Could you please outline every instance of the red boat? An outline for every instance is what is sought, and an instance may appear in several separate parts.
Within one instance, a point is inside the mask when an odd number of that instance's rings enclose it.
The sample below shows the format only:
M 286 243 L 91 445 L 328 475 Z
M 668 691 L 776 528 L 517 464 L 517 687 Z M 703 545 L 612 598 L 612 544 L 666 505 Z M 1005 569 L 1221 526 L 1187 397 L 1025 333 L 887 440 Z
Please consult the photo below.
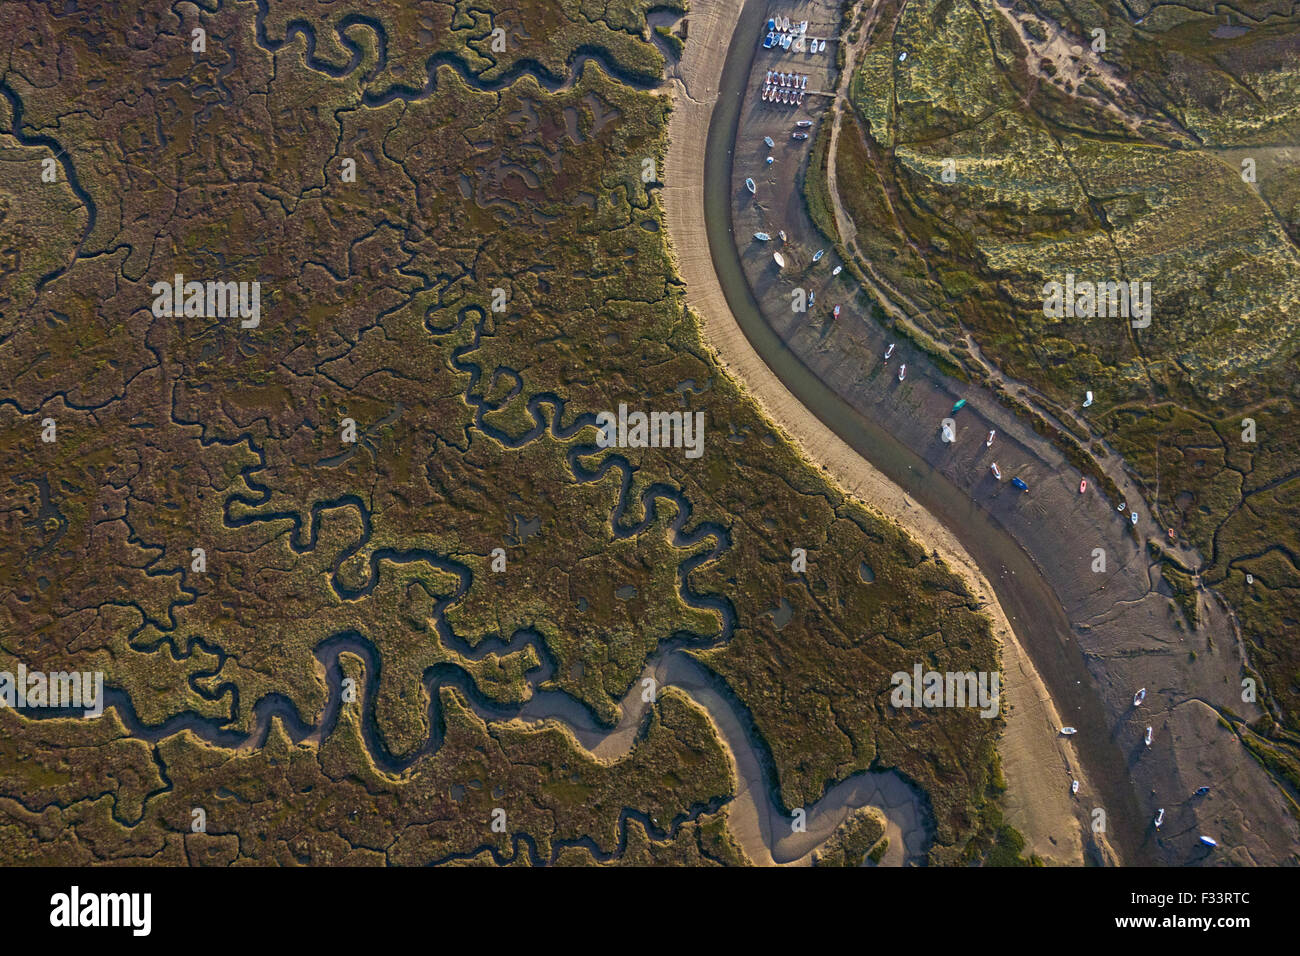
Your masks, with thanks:
M 838 319 L 840 315 L 841 309 L 841 305 L 836 305 L 833 310 L 833 319 Z
M 1087 485 L 1086 478 L 1081 480 L 1079 488 L 1079 493 L 1082 494 L 1086 491 Z

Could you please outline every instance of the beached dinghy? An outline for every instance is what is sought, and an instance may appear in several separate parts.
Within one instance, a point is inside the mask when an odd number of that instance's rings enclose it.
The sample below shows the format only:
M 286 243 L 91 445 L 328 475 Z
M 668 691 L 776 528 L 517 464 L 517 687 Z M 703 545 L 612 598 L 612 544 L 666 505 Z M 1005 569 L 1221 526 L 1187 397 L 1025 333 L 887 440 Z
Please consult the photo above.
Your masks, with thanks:
M 1144 740 L 1145 745 L 1149 747 L 1151 744 L 1153 736 L 1153 728 L 1147 725 L 1145 733 Z
M 766 242 L 770 240 L 771 236 L 765 232 L 756 232 L 753 237 L 757 240 Z
M 837 264 L 832 271 L 832 276 L 838 276 L 842 270 L 842 266 Z
M 783 243 L 787 241 L 787 235 L 784 230 L 779 230 L 778 234 L 780 239 Z
M 1164 818 L 1165 812 L 1164 808 L 1160 808 L 1157 813 L 1154 819 L 1154 825 L 1157 829 L 1161 827 Z
M 1138 706 L 1142 704 L 1146 696 L 1146 688 L 1142 687 L 1134 696 L 1133 701 L 1134 706 Z
M 900 382 L 904 380 L 906 373 L 907 364 L 903 363 L 900 367 L 898 378 Z
M 764 136 L 764 143 L 770 148 L 774 148 L 774 143 L 773 139 L 769 136 Z
M 999 468 L 996 462 L 991 463 L 991 469 L 992 473 L 996 479 L 1000 481 L 1002 476 Z
M 1013 486 L 1022 491 L 1028 491 L 1028 484 L 1018 477 L 1013 477 L 1012 482 Z
M 990 430 L 986 440 L 986 447 L 990 447 L 993 442 L 994 438 L 996 434 L 996 430 Z
M 824 254 L 825 250 L 823 249 L 819 249 L 812 258 L 812 262 L 816 263 L 821 259 Z
M 1131 524 L 1135 526 L 1138 522 L 1139 518 L 1138 514 L 1134 511 L 1130 513 Z
M 1079 493 L 1082 494 L 1086 492 L 1087 487 L 1087 483 L 1086 478 L 1081 479 L 1079 487 Z
M 836 320 L 840 317 L 841 309 L 841 305 L 836 305 L 833 310 L 832 317 Z
M 892 355 L 895 349 L 895 343 L 890 343 L 885 353 L 884 358 L 887 362 Z
M 784 268 L 785 263 L 784 259 L 779 252 L 773 253 L 773 258 L 778 268 Z
M 756 194 L 756 186 L 752 178 L 745 178 L 745 185 L 748 191 L 752 194 Z
M 1077 733 L 1076 728 L 1069 726 L 1061 728 L 1060 734 L 1069 736 Z
M 1079 781 L 1073 779 L 1071 785 L 1071 790 L 1072 794 L 1077 794 L 1080 786 Z
M 1201 843 L 1209 847 L 1217 847 L 1217 841 L 1210 837 L 1202 834 L 1199 838 Z
M 796 126 L 803 128 L 809 128 L 813 125 L 813 121 L 805 119 L 797 121 Z

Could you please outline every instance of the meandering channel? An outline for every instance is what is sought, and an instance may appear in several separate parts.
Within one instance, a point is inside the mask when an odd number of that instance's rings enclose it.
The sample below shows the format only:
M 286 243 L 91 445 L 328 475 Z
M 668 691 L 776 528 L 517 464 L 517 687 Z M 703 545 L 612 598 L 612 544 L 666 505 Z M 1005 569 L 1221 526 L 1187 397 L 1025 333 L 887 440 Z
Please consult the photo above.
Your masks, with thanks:
M 857 411 L 804 365 L 767 322 L 749 284 L 738 252 L 732 219 L 733 165 L 742 101 L 749 84 L 767 4 L 766 0 L 746 0 L 729 47 L 708 134 L 704 168 L 704 207 L 710 257 L 728 305 L 750 344 L 786 388 L 815 416 L 952 532 L 985 574 L 1058 706 L 1069 713 L 1079 731 L 1077 749 L 1092 781 L 1111 810 L 1110 841 L 1128 863 L 1141 860 L 1142 833 L 1126 760 L 1113 738 L 1111 721 L 1091 689 L 1094 683 L 1057 596 L 1029 554 L 995 518 L 941 472 L 887 430 Z M 927 368 L 926 377 L 942 378 L 941 373 Z

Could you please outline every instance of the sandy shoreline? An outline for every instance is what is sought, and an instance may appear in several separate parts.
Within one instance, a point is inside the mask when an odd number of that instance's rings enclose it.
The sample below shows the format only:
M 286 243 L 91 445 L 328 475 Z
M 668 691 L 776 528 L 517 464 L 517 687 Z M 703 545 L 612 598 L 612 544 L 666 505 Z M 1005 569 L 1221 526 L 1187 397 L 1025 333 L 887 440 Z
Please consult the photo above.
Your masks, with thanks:
M 670 242 L 680 275 L 686 283 L 688 303 L 699 317 L 705 341 L 715 350 L 723 367 L 744 387 L 769 419 L 791 438 L 809 461 L 822 466 L 838 485 L 867 504 L 872 510 L 904 526 L 961 577 L 989 617 L 1002 651 L 1006 730 L 998 744 L 1008 788 L 1004 801 L 1007 820 L 1025 836 L 1028 850 L 1053 863 L 1083 863 L 1083 829 L 1068 787 L 1072 777 L 1080 780 L 1082 793 L 1088 787 L 1066 741 L 1055 734 L 1062 721 L 1039 675 L 1019 644 L 987 580 L 971 557 L 948 530 L 805 408 L 789 391 L 754 350 L 730 310 L 713 268 L 704 221 L 704 156 L 709 125 L 725 58 L 744 0 L 711 0 L 695 5 L 690 14 L 690 34 L 682 62 L 669 72 L 674 100 L 663 194 Z

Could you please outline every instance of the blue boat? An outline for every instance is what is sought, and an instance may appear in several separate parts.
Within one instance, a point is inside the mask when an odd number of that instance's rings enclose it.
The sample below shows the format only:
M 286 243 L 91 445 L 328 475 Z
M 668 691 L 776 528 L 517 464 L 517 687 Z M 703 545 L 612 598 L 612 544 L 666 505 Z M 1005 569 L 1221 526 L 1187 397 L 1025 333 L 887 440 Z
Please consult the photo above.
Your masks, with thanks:
M 764 49 L 770 49 L 774 47 L 776 43 L 776 38 L 774 33 L 768 33 L 762 44 Z
M 1020 477 L 1013 477 L 1011 483 L 1017 488 L 1023 491 L 1028 491 L 1028 486 Z

